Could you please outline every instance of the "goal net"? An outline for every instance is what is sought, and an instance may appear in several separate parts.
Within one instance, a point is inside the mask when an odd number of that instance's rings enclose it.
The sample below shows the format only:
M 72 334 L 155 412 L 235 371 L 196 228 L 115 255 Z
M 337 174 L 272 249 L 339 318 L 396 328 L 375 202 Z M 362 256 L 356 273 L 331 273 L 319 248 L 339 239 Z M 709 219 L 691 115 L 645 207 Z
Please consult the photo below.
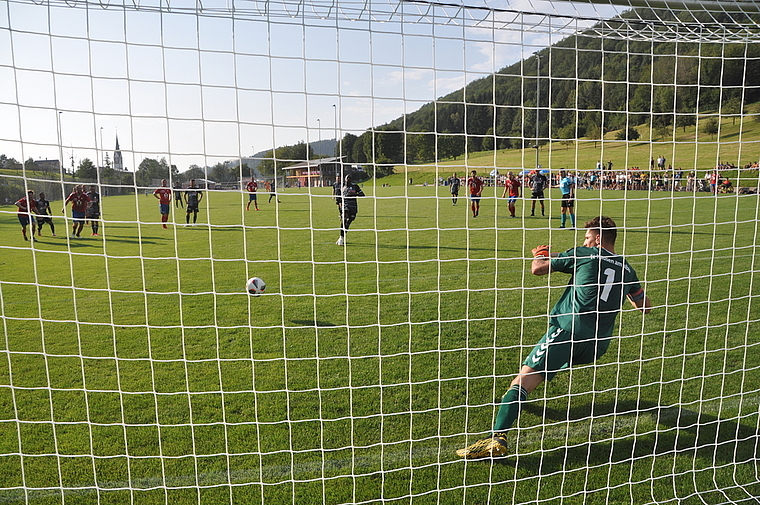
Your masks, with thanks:
M 627 4 L 551 2 L 316 1 L 4 0 L 0 17 L 0 434 L 0 503 L 447 503 L 755 503 L 760 491 L 758 460 L 760 388 L 758 164 L 760 152 L 760 20 L 753 2 Z M 654 309 L 646 316 L 626 302 L 617 317 L 606 353 L 561 370 L 530 393 L 505 435 L 505 457 L 465 460 L 455 452 L 492 435 L 503 394 L 549 325 L 549 315 L 568 284 L 582 281 L 560 272 L 532 275 L 533 247 L 548 243 L 555 254 L 584 245 L 584 223 L 599 215 L 611 216 L 619 227 L 615 249 L 633 268 Z M 248 294 L 246 280 L 255 276 L 267 283 L 261 295 Z M 484 186 L 474 200 L 467 182 L 474 172 Z

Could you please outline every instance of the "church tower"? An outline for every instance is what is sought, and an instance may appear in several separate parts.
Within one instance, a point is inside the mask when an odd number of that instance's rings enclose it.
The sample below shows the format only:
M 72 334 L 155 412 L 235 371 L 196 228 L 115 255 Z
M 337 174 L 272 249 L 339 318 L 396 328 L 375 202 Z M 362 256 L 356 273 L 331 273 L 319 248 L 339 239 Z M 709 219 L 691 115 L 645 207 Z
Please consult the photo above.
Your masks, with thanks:
M 120 150 L 118 138 L 118 133 L 116 136 L 116 143 L 115 150 L 113 156 L 113 169 L 117 171 L 124 171 L 124 167 L 122 154 Z

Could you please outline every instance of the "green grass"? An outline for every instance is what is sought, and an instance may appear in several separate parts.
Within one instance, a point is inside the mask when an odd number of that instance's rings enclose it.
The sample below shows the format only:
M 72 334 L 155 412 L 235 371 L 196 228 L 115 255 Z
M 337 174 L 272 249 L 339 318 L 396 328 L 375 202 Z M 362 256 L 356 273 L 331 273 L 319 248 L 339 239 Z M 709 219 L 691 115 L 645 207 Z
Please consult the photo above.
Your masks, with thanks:
M 546 242 L 559 251 L 581 243 L 582 231 L 557 230 L 557 201 L 548 202 L 550 218 L 529 218 L 522 201 L 518 219 L 508 219 L 505 201 L 485 198 L 480 218 L 469 219 L 464 198 L 453 208 L 443 187 L 372 187 L 369 183 L 346 248 L 336 246 L 338 215 L 327 189 L 283 191 L 281 206 L 260 202 L 261 212 L 244 212 L 240 193 L 209 193 L 199 218 L 213 226 L 160 228 L 156 199 L 142 195 L 105 198 L 103 236 L 67 241 L 63 219 L 56 217 L 58 237 L 23 243 L 12 208 L 0 207 L 0 307 L 4 332 L 0 348 L 0 503 L 143 503 L 533 503 L 537 501 L 574 503 L 745 503 L 760 494 L 756 447 L 760 372 L 756 266 L 758 197 L 581 191 L 578 209 L 580 222 L 602 211 L 627 229 L 617 243 L 644 281 L 656 308 L 647 318 L 628 310 L 619 316 L 620 336 L 599 363 L 565 372 L 533 394 L 510 438 L 516 456 L 497 463 L 459 461 L 453 452 L 489 430 L 495 405 L 526 353 L 545 330 L 547 312 L 567 281 L 567 276 L 533 277 L 528 272 L 530 248 Z M 254 274 L 268 281 L 267 295 L 253 298 L 244 293 L 245 279 Z

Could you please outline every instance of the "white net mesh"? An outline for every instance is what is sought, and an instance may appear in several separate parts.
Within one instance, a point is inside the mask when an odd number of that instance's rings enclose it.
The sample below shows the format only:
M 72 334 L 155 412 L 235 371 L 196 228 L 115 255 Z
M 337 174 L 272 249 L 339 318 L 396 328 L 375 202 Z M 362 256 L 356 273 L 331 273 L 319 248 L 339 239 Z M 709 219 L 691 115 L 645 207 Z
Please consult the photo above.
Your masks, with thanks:
M 5 0 L 0 21 L 0 253 L 0 503 L 754 503 L 759 493 L 757 446 L 759 388 L 757 284 L 760 61 L 755 3 L 662 3 L 646 6 L 559 2 L 486 2 L 470 5 L 423 2 L 38 2 Z M 583 223 L 600 214 L 612 216 L 620 227 L 616 249 L 634 267 L 655 309 L 645 317 L 627 304 L 618 318 L 609 350 L 593 364 L 570 367 L 531 393 L 507 436 L 507 458 L 464 462 L 454 452 L 490 434 L 502 396 L 524 359 L 547 329 L 547 316 L 569 280 L 565 274 L 531 275 L 531 248 L 548 242 L 555 253 L 583 244 Z M 573 174 L 576 214 L 560 214 L 562 192 L 554 186 L 533 199 L 529 177 L 542 170 L 556 187 L 560 168 Z M 332 194 L 335 177 L 349 174 L 359 183 L 356 220 L 345 225 Z M 79 183 L 100 195 L 100 215 L 78 215 L 68 197 Z M 450 177 L 465 178 L 474 170 L 485 181 L 478 214 L 463 184 L 457 199 L 451 195 Z M 23 197 L 30 190 L 50 201 L 50 213 L 26 223 Z M 503 187 L 509 171 L 524 184 L 512 208 Z M 245 280 L 256 275 L 268 283 L 261 297 L 247 294 Z M 193 212 L 192 178 L 202 194 Z M 255 200 L 245 185 L 253 179 L 259 184 Z M 162 178 L 173 193 L 161 201 Z

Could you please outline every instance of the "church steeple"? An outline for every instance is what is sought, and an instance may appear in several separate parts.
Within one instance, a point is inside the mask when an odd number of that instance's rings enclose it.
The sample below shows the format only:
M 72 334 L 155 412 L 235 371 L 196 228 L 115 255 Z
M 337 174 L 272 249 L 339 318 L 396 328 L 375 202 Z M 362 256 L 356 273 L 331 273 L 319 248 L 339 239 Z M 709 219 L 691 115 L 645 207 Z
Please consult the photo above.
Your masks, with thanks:
M 119 171 L 123 171 L 124 169 L 122 153 L 121 153 L 119 145 L 118 134 L 116 134 L 116 143 L 115 150 L 113 156 L 113 166 L 114 170 Z

